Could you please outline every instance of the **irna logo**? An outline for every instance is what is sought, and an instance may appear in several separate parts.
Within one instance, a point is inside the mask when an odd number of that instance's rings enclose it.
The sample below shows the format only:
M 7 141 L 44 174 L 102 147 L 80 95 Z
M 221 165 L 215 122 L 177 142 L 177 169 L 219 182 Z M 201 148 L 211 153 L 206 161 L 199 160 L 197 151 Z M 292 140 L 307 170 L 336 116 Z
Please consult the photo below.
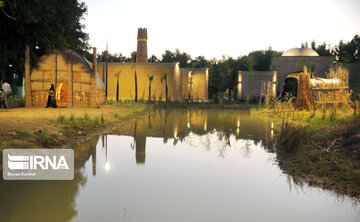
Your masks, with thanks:
M 6 180 L 72 180 L 74 177 L 74 149 L 3 149 L 3 178 Z
M 33 170 L 39 169 L 48 170 L 50 166 L 52 170 L 53 169 L 57 170 L 61 169 L 67 169 L 68 171 L 69 167 L 64 156 L 60 156 L 58 159 L 56 155 L 51 157 L 49 156 L 34 156 L 12 155 L 8 154 L 8 165 L 9 169 L 14 170 L 29 170 L 35 169 Z

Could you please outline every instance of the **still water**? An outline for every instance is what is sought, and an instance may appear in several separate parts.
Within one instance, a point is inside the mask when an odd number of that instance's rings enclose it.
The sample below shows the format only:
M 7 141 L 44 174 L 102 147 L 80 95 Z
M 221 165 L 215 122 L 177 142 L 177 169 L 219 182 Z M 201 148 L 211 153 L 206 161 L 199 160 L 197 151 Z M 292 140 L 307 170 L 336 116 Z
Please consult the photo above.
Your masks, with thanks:
M 75 147 L 75 179 L 71 181 L 0 181 L 0 221 L 71 221 L 76 222 L 105 221 L 207 221 L 333 221 L 360 221 L 360 205 L 358 201 L 317 188 L 307 186 L 301 180 L 290 177 L 279 169 L 274 152 L 274 134 L 278 125 L 276 121 L 259 119 L 244 112 L 225 110 L 158 110 L 138 121 L 130 123 L 106 135 L 95 137 L 86 142 Z

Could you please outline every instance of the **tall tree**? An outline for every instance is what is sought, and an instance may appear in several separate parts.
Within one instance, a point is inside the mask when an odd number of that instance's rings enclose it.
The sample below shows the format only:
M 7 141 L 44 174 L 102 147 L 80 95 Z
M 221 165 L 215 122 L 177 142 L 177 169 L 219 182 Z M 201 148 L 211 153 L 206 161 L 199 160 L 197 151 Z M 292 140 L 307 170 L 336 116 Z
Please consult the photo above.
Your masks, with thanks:
M 4 80 L 6 74 L 8 79 L 13 72 L 16 72 L 21 80 L 24 73 L 24 53 L 26 44 L 30 46 L 31 65 L 33 66 L 37 61 L 38 57 L 55 49 L 72 49 L 82 54 L 89 49 L 88 40 L 88 35 L 83 31 L 84 25 L 80 22 L 87 11 L 86 3 L 80 3 L 76 0 L 64 0 L 60 1 L 42 0 L 15 1 L 5 0 L 3 10 L 16 20 L 12 19 L 0 11 L 0 67 L 4 67 L 0 71 Z
M 152 55 L 148 60 L 149 63 L 158 63 L 161 61 L 154 55 Z
M 347 62 L 351 63 L 360 62 L 360 56 L 359 58 L 360 50 L 360 39 L 359 35 L 355 35 L 353 39 L 345 44 L 341 39 L 339 43 L 335 48 L 334 53 L 338 61 L 343 62 Z

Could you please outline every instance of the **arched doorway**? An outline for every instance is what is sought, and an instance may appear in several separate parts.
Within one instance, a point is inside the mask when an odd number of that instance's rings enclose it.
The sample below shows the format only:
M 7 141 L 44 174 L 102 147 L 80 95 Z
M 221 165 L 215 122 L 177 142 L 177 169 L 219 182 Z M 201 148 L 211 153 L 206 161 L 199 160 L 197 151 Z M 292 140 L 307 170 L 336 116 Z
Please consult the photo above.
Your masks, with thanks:
M 68 89 L 65 83 L 63 82 L 62 82 L 57 86 L 56 91 L 56 101 L 58 106 L 61 107 L 67 107 L 68 103 Z
M 298 73 L 294 73 L 289 75 L 288 75 L 285 80 L 283 86 L 283 90 L 281 96 L 282 98 L 286 97 L 290 98 L 292 97 L 296 97 L 297 95 L 298 81 L 299 75 Z

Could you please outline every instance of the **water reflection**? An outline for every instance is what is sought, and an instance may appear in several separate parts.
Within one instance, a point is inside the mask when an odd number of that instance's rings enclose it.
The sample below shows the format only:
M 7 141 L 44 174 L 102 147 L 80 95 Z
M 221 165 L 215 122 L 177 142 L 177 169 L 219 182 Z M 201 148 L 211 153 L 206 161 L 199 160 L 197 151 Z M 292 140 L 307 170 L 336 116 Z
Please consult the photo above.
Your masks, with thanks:
M 8 181 L 0 180 L 0 221 L 37 221 L 52 221 L 56 222 L 71 221 L 78 213 L 75 207 L 75 198 L 78 193 L 80 188 L 86 184 L 87 180 L 86 176 L 83 173 L 83 166 L 92 156 L 93 168 L 93 175 L 96 175 L 96 145 L 100 137 L 96 136 L 86 143 L 78 145 L 74 153 L 75 160 L 74 164 L 75 168 L 74 177 L 74 181 Z
M 0 181 L 0 221 L 179 221 L 288 221 L 290 215 L 292 221 L 360 221 L 358 201 L 337 194 L 319 189 L 310 188 L 303 180 L 284 174 L 274 162 L 274 137 L 277 127 L 277 122 L 269 120 L 260 120 L 246 113 L 237 111 L 199 110 L 156 110 L 155 112 L 136 122 L 130 123 L 113 131 L 109 134 L 95 137 L 86 142 L 73 147 L 75 156 L 75 177 L 73 181 Z
M 209 134 L 217 134 L 216 148 L 218 148 L 219 156 L 223 156 L 226 147 L 231 147 L 230 137 L 234 135 L 237 141 L 241 139 L 254 141 L 255 145 L 261 143 L 267 151 L 274 152 L 274 146 L 273 142 L 275 125 L 273 121 L 265 120 L 260 120 L 254 117 L 249 117 L 248 112 L 244 111 L 240 112 L 229 111 L 225 110 L 220 112 L 217 110 L 156 110 L 154 113 L 150 114 L 145 118 L 115 130 L 110 134 L 121 135 L 127 135 L 132 136 L 134 140 L 130 147 L 135 150 L 136 159 L 136 163 L 140 165 L 145 164 L 146 154 L 146 137 L 162 138 L 164 143 L 167 143 L 170 138 L 175 146 L 179 142 L 184 142 L 186 139 L 191 145 L 191 138 L 187 138 L 191 135 L 203 136 Z M 203 140 L 201 145 L 205 147 L 209 150 L 214 146 L 214 141 Z M 248 157 L 250 153 L 249 144 L 244 145 L 244 155 Z M 219 141 L 223 143 L 219 146 Z

